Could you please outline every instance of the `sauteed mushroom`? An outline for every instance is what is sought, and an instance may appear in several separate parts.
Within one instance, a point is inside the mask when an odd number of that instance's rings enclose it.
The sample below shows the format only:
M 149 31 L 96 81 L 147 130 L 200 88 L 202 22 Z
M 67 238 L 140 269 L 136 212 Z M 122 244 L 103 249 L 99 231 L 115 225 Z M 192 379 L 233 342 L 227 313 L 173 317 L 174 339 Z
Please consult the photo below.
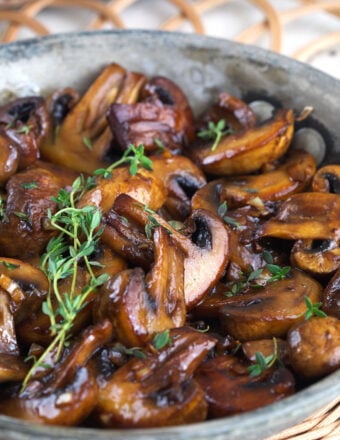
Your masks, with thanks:
M 325 192 L 329 193 L 340 194 L 340 165 L 329 165 L 321 168 L 317 171 L 313 179 L 312 183 L 312 187 L 313 191 L 318 192 Z
M 338 269 L 329 282 L 323 292 L 322 301 L 322 307 L 325 312 L 329 315 L 336 317 L 340 320 L 340 269 Z
M 242 174 L 249 173 L 257 171 L 266 164 L 273 162 L 284 154 L 287 150 L 289 146 L 293 135 L 294 127 L 294 119 L 292 110 L 283 110 L 278 111 L 274 119 L 264 123 L 263 125 L 241 131 L 235 134 L 224 136 L 214 152 L 212 149 L 212 142 L 198 146 L 191 146 L 188 153 L 197 165 L 201 167 L 204 172 L 215 175 L 222 176 Z
M 55 365 L 52 355 L 48 361 L 51 368 L 37 370 L 25 390 L 17 392 L 7 398 L 2 396 L 0 400 L 0 413 L 21 418 L 36 423 L 70 426 L 78 424 L 88 416 L 96 404 L 97 394 L 97 386 L 94 374 L 88 362 L 95 351 L 109 340 L 111 336 L 111 325 L 107 320 L 96 326 L 85 330 L 79 341 L 74 344 L 64 358 Z
M 118 369 L 100 390 L 96 411 L 98 420 L 103 426 L 117 428 L 166 426 L 197 422 L 204 420 L 206 416 L 207 407 L 204 395 L 200 387 L 192 377 L 196 369 L 216 343 L 216 339 L 188 328 L 172 329 L 169 334 L 171 344 L 142 359 L 132 359 L 122 367 Z
M 155 261 L 151 270 L 146 277 L 141 269 L 135 268 L 120 272 L 117 276 L 109 280 L 101 291 L 97 309 L 95 313 L 99 322 L 106 318 L 112 322 L 115 335 L 119 341 L 130 347 L 142 345 L 156 333 L 167 329 L 184 326 L 185 320 L 184 275 L 184 257 L 181 251 L 173 243 L 165 228 L 158 227 L 153 234 L 155 254 Z

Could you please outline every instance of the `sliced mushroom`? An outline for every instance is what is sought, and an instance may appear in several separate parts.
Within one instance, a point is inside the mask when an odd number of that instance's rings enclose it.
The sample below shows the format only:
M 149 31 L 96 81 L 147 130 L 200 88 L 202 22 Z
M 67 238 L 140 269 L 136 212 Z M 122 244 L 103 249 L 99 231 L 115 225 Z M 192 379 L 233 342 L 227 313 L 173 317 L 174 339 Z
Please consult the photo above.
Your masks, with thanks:
M 279 110 L 274 119 L 264 123 L 263 125 L 241 131 L 232 135 L 227 135 L 222 138 L 215 151 L 211 150 L 212 146 L 212 142 L 199 146 L 191 146 L 187 153 L 205 173 L 221 176 L 245 174 L 257 171 L 266 164 L 273 162 L 282 156 L 287 150 L 289 146 L 293 135 L 294 127 L 294 118 L 292 110 Z
M 19 98 L 11 102 L 0 108 L 0 125 L 2 130 L 15 146 L 18 150 L 19 154 L 19 169 L 23 169 L 37 160 L 40 156 L 40 148 L 50 129 L 50 122 L 47 110 L 45 99 L 41 97 L 32 97 Z
M 191 308 L 200 301 L 209 291 L 222 275 L 227 266 L 229 250 L 228 239 L 228 234 L 223 224 L 217 217 L 205 210 L 194 210 L 191 215 L 188 222 L 193 224 L 194 231 L 192 235 L 191 239 L 183 235 L 174 228 L 160 216 L 155 213 L 152 215 L 153 219 L 171 233 L 171 237 L 174 243 L 183 251 L 186 256 L 184 263 L 184 288 L 186 307 Z M 132 219 L 145 227 L 149 220 L 149 215 L 144 206 L 134 200 L 126 194 L 121 194 L 115 201 L 114 208 L 119 214 Z
M 312 278 L 300 271 L 292 269 L 286 279 L 266 284 L 263 288 L 259 290 L 255 288 L 249 293 L 228 298 L 226 297 L 225 304 L 219 310 L 220 321 L 223 329 L 237 339 L 243 341 L 261 339 L 276 337 L 284 337 L 292 325 L 302 321 L 306 310 L 306 306 L 304 296 L 308 297 L 313 304 L 319 302 L 322 294 L 322 288 L 320 284 Z
M 115 428 L 138 428 L 176 425 L 203 421 L 206 417 L 207 407 L 202 390 L 192 378 L 194 372 L 217 341 L 211 337 L 188 328 L 170 330 L 170 345 L 165 347 L 142 359 L 132 359 L 122 367 L 118 369 L 100 390 L 96 412 L 97 418 L 101 426 Z
M 111 249 L 131 263 L 146 270 L 149 269 L 154 258 L 154 254 L 153 241 L 145 236 L 145 231 L 139 231 L 141 230 L 126 219 L 128 218 L 118 215 L 112 208 L 108 213 L 103 216 L 103 223 L 105 227 L 101 237 L 102 241 Z
M 319 275 L 325 275 L 330 274 L 337 270 L 340 266 L 340 247 L 336 240 L 318 240 L 306 239 L 304 240 L 297 240 L 294 245 L 291 252 L 291 263 L 299 268 L 316 276 Z
M 15 394 L 8 398 L 0 398 L 0 413 L 8 416 L 17 417 L 34 423 L 67 426 L 73 426 L 79 424 L 90 414 L 96 403 L 98 390 L 94 373 L 87 364 L 93 353 L 111 338 L 111 326 L 108 320 L 92 328 L 87 328 L 80 339 L 70 350 L 66 357 L 52 368 L 37 370 L 29 382 L 24 391 Z M 48 359 L 49 365 L 53 367 L 53 359 Z
M 314 317 L 309 320 L 301 323 L 291 329 L 288 334 L 287 338 L 291 363 L 294 370 L 301 377 L 308 380 L 322 377 L 339 368 L 340 366 L 340 320 L 334 317 Z
M 68 167 L 77 171 L 92 173 L 95 169 L 104 167 L 103 157 L 106 152 L 107 138 L 103 139 L 106 126 L 105 114 L 110 104 L 116 99 L 123 82 L 126 72 L 123 68 L 116 64 L 111 64 L 105 68 L 88 89 L 82 98 L 72 108 L 67 114 L 59 128 L 57 134 L 52 132 L 41 148 L 41 153 L 43 158 L 56 164 L 63 165 L 67 164 Z
M 174 156 L 170 157 L 152 156 L 151 158 L 154 175 L 163 181 L 168 193 L 165 205 L 168 211 L 173 218 L 183 220 L 190 215 L 191 209 L 191 197 L 198 189 L 203 187 L 206 183 L 206 178 L 200 169 L 189 159 L 183 156 Z
M 37 168 L 31 168 L 16 174 L 10 178 L 6 185 L 7 195 L 6 207 L 4 213 L 5 215 L 0 223 L 0 245 L 3 255 L 9 257 L 16 257 L 22 259 L 42 254 L 49 240 L 57 232 L 46 229 L 44 219 L 47 220 L 47 213 L 49 209 L 53 214 L 56 209 L 56 204 L 51 198 L 52 196 L 56 197 L 61 187 L 59 179 L 48 170 Z
M 329 315 L 336 317 L 340 320 L 340 269 L 338 269 L 329 282 L 323 292 L 322 299 L 322 309 Z
M 315 161 L 312 155 L 302 150 L 292 150 L 287 159 L 282 165 L 272 171 L 250 176 L 238 176 L 232 179 L 225 179 L 220 183 L 219 190 L 219 199 L 221 204 L 225 200 L 231 209 L 250 203 L 257 197 L 264 201 L 270 201 L 285 200 L 291 195 L 302 191 L 308 185 L 316 170 L 316 166 Z
M 208 403 L 208 416 L 216 418 L 253 410 L 280 400 L 287 396 L 291 395 L 295 390 L 295 381 L 293 376 L 288 369 L 271 367 L 255 377 L 251 377 L 246 365 L 241 362 L 237 357 L 230 355 L 225 356 L 219 356 L 206 362 L 200 366 L 195 376 L 196 379 L 204 391 L 206 399 Z
M 52 122 L 53 131 L 52 136 L 57 137 L 60 127 L 65 118 L 72 108 L 76 105 L 80 98 L 79 94 L 74 88 L 66 87 L 68 88 L 60 89 L 56 90 L 49 98 L 47 102 L 48 109 L 51 116 Z
M 107 317 L 112 323 L 115 335 L 119 341 L 130 347 L 142 345 L 156 333 L 167 329 L 184 326 L 186 314 L 184 294 L 184 257 L 180 249 L 176 247 L 165 229 L 161 227 L 155 230 L 154 235 L 155 261 L 151 270 L 146 277 L 141 268 L 135 268 L 121 272 L 115 277 L 109 280 L 101 290 L 97 308 L 95 308 L 95 315 L 98 322 Z
M 234 131 L 242 130 L 242 128 L 247 129 L 253 127 L 257 121 L 254 113 L 250 107 L 242 100 L 225 92 L 224 92 L 219 95 L 218 103 L 209 108 L 198 120 L 197 127 L 200 130 L 205 129 L 209 121 L 213 121 L 215 124 L 222 120 L 226 121 L 226 127 L 227 127 Z
M 19 164 L 20 156 L 19 151 L 16 145 L 12 142 L 11 142 L 9 138 L 2 133 L 0 133 L 0 185 L 5 184 L 9 178 L 17 171 Z
M 340 194 L 340 165 L 328 165 L 319 169 L 315 175 L 312 182 L 312 190 L 316 192 L 325 192 L 329 193 Z
M 274 237 L 293 240 L 306 239 L 313 239 L 338 240 L 340 231 L 340 197 L 334 194 L 310 192 L 293 195 L 281 204 L 276 215 L 259 228 L 259 235 L 263 237 Z
M 10 305 L 10 297 L 6 291 L 0 288 L 0 383 L 5 382 L 9 382 L 20 381 L 24 379 L 28 370 L 28 366 L 21 358 L 16 336 L 13 315 Z
M 122 167 L 113 170 L 111 178 L 99 178 L 96 187 L 86 192 L 80 201 L 77 207 L 94 206 L 100 209 L 103 213 L 109 211 L 112 207 L 116 198 L 121 194 L 128 194 L 139 202 L 149 206 L 150 209 L 157 210 L 164 204 L 167 194 L 165 187 L 161 180 L 154 175 L 152 171 L 148 171 L 144 169 L 139 170 L 137 174 L 132 177 L 127 167 Z

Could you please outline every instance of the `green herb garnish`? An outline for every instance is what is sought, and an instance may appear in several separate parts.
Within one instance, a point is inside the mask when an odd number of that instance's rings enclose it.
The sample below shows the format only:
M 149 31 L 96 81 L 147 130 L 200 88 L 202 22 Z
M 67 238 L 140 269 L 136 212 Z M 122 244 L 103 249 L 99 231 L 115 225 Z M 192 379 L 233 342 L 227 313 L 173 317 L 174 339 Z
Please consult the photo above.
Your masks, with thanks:
M 321 305 L 322 307 L 322 303 L 320 302 L 313 304 L 308 296 L 305 295 L 304 298 L 307 308 L 306 312 L 304 313 L 305 319 L 305 320 L 309 320 L 310 318 L 314 316 L 323 317 L 327 317 L 327 314 L 321 310 L 320 309 Z
M 38 187 L 38 183 L 34 181 L 32 182 L 26 182 L 21 184 L 22 188 L 27 189 L 34 189 Z
M 261 352 L 256 352 L 255 355 L 256 363 L 248 367 L 249 376 L 254 377 L 261 375 L 263 372 L 270 368 L 279 360 L 278 357 L 278 350 L 277 341 L 275 337 L 273 339 L 274 346 L 274 350 L 273 354 L 270 355 L 265 357 Z
M 211 140 L 215 140 L 211 148 L 211 151 L 215 151 L 218 146 L 220 142 L 222 137 L 229 134 L 233 134 L 234 132 L 235 131 L 229 128 L 226 129 L 226 122 L 224 119 L 220 119 L 216 124 L 212 121 L 209 121 L 207 129 L 200 130 L 197 134 L 197 136 L 203 139 Z
M 2 264 L 6 269 L 10 270 L 10 271 L 20 267 L 20 265 L 15 264 L 7 262 L 8 261 L 2 261 Z
M 154 338 L 153 336 L 152 344 L 156 350 L 159 350 L 165 347 L 166 346 L 171 346 L 172 342 L 172 338 L 170 336 L 170 331 L 171 330 L 167 329 L 163 331 L 155 334 Z

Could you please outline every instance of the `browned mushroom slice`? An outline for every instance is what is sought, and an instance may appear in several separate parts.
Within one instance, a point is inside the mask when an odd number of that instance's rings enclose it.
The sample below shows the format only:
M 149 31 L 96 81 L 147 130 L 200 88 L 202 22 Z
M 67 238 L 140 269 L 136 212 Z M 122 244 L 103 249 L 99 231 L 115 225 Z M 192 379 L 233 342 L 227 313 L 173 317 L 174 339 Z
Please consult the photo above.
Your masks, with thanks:
M 45 99 L 41 97 L 26 97 L 24 98 L 19 98 L 11 102 L 0 108 L 0 125 L 3 131 L 6 135 L 15 145 L 19 152 L 19 169 L 23 169 L 37 160 L 40 156 L 40 148 L 50 129 L 50 122 L 47 110 Z
M 322 310 L 329 315 L 336 317 L 340 320 L 340 269 L 338 269 L 329 282 L 324 290 L 322 297 Z
M 27 346 L 34 343 L 40 344 L 46 346 L 52 341 L 54 336 L 51 329 L 51 323 L 50 318 L 47 314 L 43 312 L 42 305 L 42 300 L 45 299 L 46 291 L 45 295 L 37 298 L 31 298 L 24 303 L 19 309 L 15 316 L 17 325 L 16 327 L 18 339 Z M 65 301 L 64 295 L 68 292 L 74 291 L 74 297 L 80 295 L 84 285 L 88 282 L 87 277 L 87 273 L 84 269 L 78 268 L 76 279 L 76 283 L 74 286 L 74 280 L 72 276 L 62 279 L 57 286 L 61 293 L 62 300 Z M 77 335 L 85 326 L 90 324 L 92 319 L 92 305 L 96 295 L 94 292 L 87 297 L 83 308 L 79 310 L 73 321 L 72 328 L 72 334 Z M 53 292 L 51 294 L 51 305 L 57 317 L 56 322 L 59 323 L 62 319 L 61 315 L 58 315 L 57 310 L 60 304 Z M 28 307 L 30 304 L 31 308 Z
M 293 135 L 294 127 L 294 118 L 292 110 L 279 110 L 274 119 L 264 123 L 263 125 L 241 131 L 235 134 L 223 136 L 216 149 L 212 151 L 213 141 L 199 146 L 191 145 L 188 154 L 201 169 L 206 173 L 221 176 L 245 174 L 257 171 L 266 164 L 274 161 L 282 156 L 287 150 L 289 146 Z
M 222 222 L 217 217 L 205 210 L 194 210 L 187 222 L 192 223 L 194 230 L 191 239 L 183 235 L 174 228 L 160 216 L 156 214 L 152 214 L 153 219 L 171 233 L 171 237 L 174 243 L 185 253 L 186 257 L 184 263 L 184 290 L 186 307 L 191 308 L 204 298 L 204 297 L 223 274 L 228 262 L 229 252 L 229 247 L 228 234 Z M 137 202 L 127 195 L 121 194 L 115 201 L 114 208 L 119 214 L 132 219 L 145 227 L 150 221 L 150 214 L 146 211 L 144 206 Z
M 10 295 L 11 301 L 11 309 L 14 313 L 16 325 L 19 323 L 29 315 L 34 313 L 36 310 L 40 310 L 42 302 L 46 296 L 48 289 L 48 282 L 44 273 L 30 264 L 20 260 L 8 258 L 0 258 L 0 287 Z
M 17 171 L 19 163 L 20 157 L 19 152 L 17 147 L 8 137 L 1 133 L 0 136 L 0 185 L 2 185 Z
M 288 369 L 271 367 L 255 377 L 251 377 L 247 368 L 236 356 L 227 355 L 225 356 L 219 356 L 214 359 L 209 360 L 200 366 L 195 376 L 195 378 L 201 386 L 204 391 L 206 399 L 208 403 L 208 415 L 215 418 L 250 411 L 263 406 L 268 405 L 294 393 L 295 389 L 295 381 L 293 376 Z
M 147 82 L 142 93 L 143 101 L 135 104 L 127 104 L 115 103 L 111 105 L 108 114 L 108 120 L 115 139 L 121 149 L 125 150 L 129 144 L 133 144 L 137 145 L 142 144 L 147 152 L 153 152 L 159 150 L 159 145 L 163 145 L 168 148 L 174 153 L 180 153 L 185 142 L 192 140 L 194 136 L 193 127 L 193 117 L 191 109 L 185 96 L 178 86 L 168 79 L 161 77 L 156 77 Z
M 184 326 L 186 314 L 184 294 L 184 257 L 180 249 L 175 246 L 165 229 L 160 227 L 155 230 L 154 235 L 155 261 L 151 270 L 146 277 L 143 270 L 139 268 L 124 271 L 108 281 L 101 291 L 98 308 L 94 311 L 99 321 L 105 318 L 109 318 L 113 325 L 114 332 L 118 340 L 128 346 L 137 346 L 142 345 L 156 333 L 171 328 Z
M 76 105 L 80 98 L 79 92 L 72 88 L 68 87 L 66 88 L 57 90 L 48 98 L 47 103 L 48 109 L 51 116 L 52 122 L 52 127 L 53 131 L 52 136 L 56 138 L 61 125 L 67 115 L 72 108 Z
M 0 383 L 5 382 L 19 381 L 23 380 L 27 373 L 28 369 L 28 365 L 21 359 L 17 342 L 14 324 L 14 321 L 10 306 L 10 297 L 6 291 L 0 288 Z
M 340 194 L 340 165 L 328 165 L 319 169 L 315 175 L 312 182 L 312 190 L 316 192 L 325 192 L 337 194 Z
M 325 275 L 330 274 L 337 270 L 340 266 L 340 250 L 339 243 L 334 240 L 316 240 L 306 239 L 304 240 L 297 240 L 294 245 L 291 252 L 291 260 L 292 264 L 307 272 L 308 272 L 314 275 Z
M 124 217 L 120 216 L 112 209 L 102 217 L 102 223 L 106 226 L 101 237 L 102 242 L 103 242 L 118 254 L 133 264 L 144 269 L 149 269 L 154 258 L 153 241 L 145 236 L 144 230 L 143 232 Z
M 99 423 L 103 426 L 108 427 L 135 428 L 177 425 L 203 421 L 206 417 L 207 407 L 202 390 L 192 378 L 194 372 L 217 341 L 211 337 L 188 328 L 172 329 L 169 334 L 169 345 L 143 359 L 132 359 L 122 367 L 118 369 L 100 390 L 96 412 Z
M 311 192 L 306 193 L 295 194 L 282 203 L 275 217 L 267 221 L 259 230 L 259 236 L 268 236 L 292 240 L 305 239 L 315 239 L 336 240 L 339 238 L 340 224 L 340 197 L 334 194 Z
M 36 371 L 24 390 L 8 398 L 2 397 L 0 401 L 0 413 L 40 424 L 71 426 L 77 425 L 89 415 L 96 403 L 98 389 L 94 373 L 87 364 L 92 355 L 97 349 L 110 340 L 111 334 L 111 326 L 108 320 L 84 331 L 79 341 L 74 344 L 64 359 L 53 366 L 53 358 L 47 360 L 51 367 L 43 371 L 42 367 Z
M 55 231 L 47 230 L 46 225 L 47 214 L 48 210 L 55 213 L 56 204 L 51 198 L 52 196 L 56 197 L 61 187 L 59 179 L 53 174 L 50 171 L 38 168 L 32 168 L 16 174 L 10 178 L 6 185 L 7 195 L 6 205 L 0 225 L 0 246 L 2 250 L 2 254 L 9 257 L 17 257 L 23 259 L 42 253 L 51 237 L 55 235 Z
M 275 355 L 275 351 L 277 350 L 277 357 L 285 365 L 289 364 L 288 353 L 288 346 L 286 341 L 282 339 L 276 338 L 276 342 L 272 339 L 264 339 L 244 342 L 242 345 L 242 349 L 243 353 L 248 360 L 252 362 L 256 363 L 256 352 L 260 352 L 265 358 L 269 356 Z M 275 344 L 277 348 L 275 350 Z
M 313 304 L 319 302 L 321 297 L 322 289 L 321 285 L 312 278 L 300 271 L 296 270 L 292 270 L 286 279 L 266 284 L 261 290 L 253 288 L 251 293 L 235 296 L 230 298 L 226 298 L 225 305 L 219 309 L 219 313 L 221 324 L 224 330 L 237 339 L 243 341 L 276 337 L 284 337 L 292 325 L 303 320 L 303 315 L 306 310 L 306 306 L 304 296 L 308 297 Z
M 82 98 L 72 108 L 67 114 L 60 126 L 57 133 L 52 133 L 48 140 L 42 145 L 41 149 L 42 157 L 59 165 L 66 165 L 70 168 L 79 171 L 91 173 L 97 168 L 101 168 L 105 166 L 103 160 L 111 139 L 111 134 L 107 127 L 106 116 L 106 112 L 110 104 L 116 100 L 120 90 L 124 83 L 126 72 L 123 68 L 116 64 L 111 64 L 105 68 L 88 89 Z M 140 84 L 140 75 L 135 80 Z
M 226 121 L 226 126 L 232 130 L 237 131 L 243 128 L 247 129 L 253 127 L 257 121 L 254 113 L 250 107 L 243 101 L 225 92 L 224 92 L 219 95 L 218 103 L 214 105 L 205 113 L 200 117 L 197 126 L 199 130 L 204 129 L 209 121 L 213 121 L 215 124 L 222 120 Z
M 127 269 L 127 264 L 126 260 L 121 257 L 106 245 L 102 243 L 97 245 L 95 252 L 95 259 L 100 265 L 93 267 L 93 272 L 96 278 L 102 274 L 107 273 L 111 277 L 126 269 Z
M 287 338 L 291 363 L 294 370 L 301 377 L 307 379 L 314 379 L 322 377 L 340 367 L 340 320 L 334 317 L 314 317 L 309 320 L 301 323 L 291 329 L 288 334 Z
M 162 181 L 154 175 L 152 171 L 148 171 L 144 169 L 140 169 L 136 175 L 132 176 L 127 167 L 113 169 L 111 178 L 104 178 L 98 179 L 97 184 L 94 188 L 86 192 L 80 201 L 77 207 L 94 206 L 100 209 L 103 213 L 109 211 L 112 207 L 116 198 L 121 194 L 128 194 L 139 202 L 149 206 L 153 210 L 159 209 L 164 203 L 166 199 L 167 193 L 166 189 Z
M 189 159 L 183 156 L 162 157 L 158 156 L 151 156 L 153 172 L 157 177 L 163 181 L 168 193 L 165 205 L 168 211 L 174 218 L 183 220 L 190 215 L 191 209 L 191 197 L 197 190 L 206 184 L 206 180 L 204 175 L 200 169 Z
M 256 175 L 246 176 L 238 176 L 232 179 L 224 179 L 219 188 L 219 197 L 220 203 L 226 201 L 230 209 L 235 208 L 253 202 L 257 196 L 263 201 L 269 201 L 285 200 L 291 195 L 302 191 L 308 185 L 316 170 L 315 158 L 310 154 L 301 150 L 292 150 L 284 164 L 272 171 Z

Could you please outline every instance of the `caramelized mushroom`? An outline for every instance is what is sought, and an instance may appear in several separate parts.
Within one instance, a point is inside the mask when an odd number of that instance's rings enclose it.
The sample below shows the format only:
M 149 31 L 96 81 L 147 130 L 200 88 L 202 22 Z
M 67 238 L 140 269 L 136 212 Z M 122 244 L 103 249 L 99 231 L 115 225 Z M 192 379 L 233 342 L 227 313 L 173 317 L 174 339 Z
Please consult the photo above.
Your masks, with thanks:
M 329 315 L 336 317 L 340 320 L 340 269 L 338 269 L 329 282 L 323 292 L 322 299 L 322 310 Z
M 0 414 L 17 417 L 34 423 L 69 426 L 77 425 L 87 417 L 95 406 L 97 397 L 97 386 L 94 373 L 87 364 L 93 353 L 111 338 L 111 326 L 108 320 L 92 328 L 87 328 L 78 342 L 74 344 L 65 358 L 53 366 L 53 356 L 48 361 L 52 368 L 42 369 L 37 370 L 23 391 L 14 394 L 7 398 L 3 396 L 0 400 Z
M 18 168 L 20 157 L 18 149 L 12 141 L 2 133 L 0 133 L 0 185 L 4 184 L 17 170 Z
M 41 254 L 44 250 L 49 240 L 57 232 L 46 229 L 47 211 L 55 212 L 56 206 L 55 202 L 50 198 L 57 195 L 61 186 L 58 178 L 48 170 L 36 168 L 26 170 L 16 174 L 10 178 L 6 185 L 7 195 L 7 199 L 3 217 L 0 223 L 0 245 L 3 255 L 10 257 L 17 257 L 22 259 Z M 12 237 L 16 237 L 15 241 Z
M 250 107 L 242 100 L 225 92 L 224 92 L 219 95 L 218 103 L 209 108 L 199 119 L 197 126 L 198 130 L 204 129 L 209 121 L 213 121 L 215 124 L 222 120 L 226 121 L 226 127 L 227 127 L 234 131 L 242 130 L 242 128 L 247 129 L 253 127 L 256 123 L 256 116 Z
M 184 279 L 184 257 L 181 251 L 172 242 L 170 237 L 164 228 L 158 227 L 154 233 L 155 262 L 151 270 L 146 277 L 141 268 L 135 268 L 121 272 L 115 277 L 109 280 L 101 291 L 99 299 L 99 306 L 95 310 L 96 319 L 101 322 L 103 318 L 107 318 L 112 322 L 115 335 L 118 340 L 129 347 L 142 345 L 156 333 L 171 328 L 184 326 L 185 320 Z
M 259 235 L 265 237 L 267 236 L 293 240 L 306 239 L 313 239 L 338 240 L 340 228 L 340 197 L 334 194 L 310 192 L 293 195 L 281 204 L 276 215 L 265 223 L 259 230 Z
M 152 216 L 156 222 L 170 232 L 173 241 L 184 253 L 186 257 L 184 263 L 184 289 L 186 308 L 191 308 L 203 299 L 203 298 L 222 275 L 227 265 L 228 261 L 229 248 L 228 241 L 228 234 L 222 222 L 217 217 L 205 210 L 198 210 L 193 211 L 187 222 L 192 223 L 194 232 L 193 231 L 191 239 L 183 235 L 175 229 L 166 221 L 160 216 L 155 213 Z M 149 216 L 144 206 L 134 200 L 126 194 L 121 194 L 115 201 L 114 208 L 119 214 L 132 219 L 145 227 L 149 220 Z
M 314 379 L 322 377 L 340 367 L 340 321 L 334 317 L 314 317 L 309 320 L 298 324 L 289 331 L 287 338 L 289 349 L 290 359 L 293 369 L 302 377 L 306 379 Z
M 0 126 L 2 130 L 18 150 L 19 154 L 19 169 L 23 169 L 37 160 L 40 156 L 40 148 L 50 128 L 50 124 L 45 99 L 41 97 L 26 97 L 24 98 L 19 98 L 11 102 L 0 108 Z
M 10 302 L 10 298 L 7 292 L 0 288 L 0 383 L 5 382 L 20 381 L 24 379 L 28 371 L 28 367 L 21 358 L 15 332 L 13 315 L 11 311 Z
M 193 139 L 193 117 L 191 109 L 186 98 L 183 93 L 173 82 L 166 78 L 160 77 L 156 77 L 147 82 L 142 92 L 143 101 L 133 104 L 113 103 L 108 112 L 108 120 L 114 137 L 120 148 L 125 151 L 129 144 L 137 145 L 142 144 L 147 152 L 154 152 L 159 149 L 159 144 L 163 145 L 176 154 L 180 153 L 185 142 Z
M 330 274 L 337 270 L 340 266 L 340 247 L 336 240 L 318 240 L 306 239 L 304 240 L 297 240 L 292 249 L 290 258 L 293 265 L 297 266 L 301 269 L 314 275 L 325 275 Z
M 219 310 L 220 321 L 223 329 L 237 339 L 243 341 L 276 337 L 284 337 L 292 325 L 303 320 L 303 315 L 306 309 L 304 297 L 307 296 L 313 304 L 319 302 L 321 297 L 322 289 L 321 285 L 316 281 L 307 275 L 300 271 L 292 269 L 286 279 L 268 283 L 261 289 L 252 288 L 250 293 L 235 296 L 230 298 L 226 297 L 225 304 Z
M 49 139 L 41 146 L 41 153 L 43 158 L 60 165 L 65 165 L 77 171 L 90 173 L 98 168 L 102 168 L 106 165 L 103 160 L 107 150 L 107 145 L 111 138 L 110 130 L 106 130 L 107 126 L 105 114 L 110 104 L 117 99 L 118 94 L 123 82 L 126 72 L 123 68 L 116 64 L 111 64 L 105 68 L 88 89 L 82 98 L 71 109 L 63 120 L 57 133 L 51 133 Z
M 96 411 L 97 417 L 102 426 L 116 428 L 147 427 L 168 426 L 203 421 L 206 417 L 207 407 L 202 390 L 192 378 L 194 372 L 216 342 L 214 338 L 188 328 L 172 329 L 169 334 L 171 344 L 142 359 L 131 359 L 122 367 L 118 369 L 100 390 Z
M 340 195 L 340 165 L 328 165 L 319 169 L 316 173 L 313 179 L 312 184 L 312 190 L 316 192 L 323 192 L 332 193 Z
M 211 417 L 221 417 L 253 410 L 280 400 L 294 392 L 295 384 L 294 378 L 288 369 L 271 367 L 255 377 L 251 377 L 247 368 L 237 357 L 230 355 L 219 356 L 206 362 L 200 366 L 195 376 L 195 378 L 204 391 L 208 406 L 208 415 Z
M 155 176 L 152 171 L 148 171 L 144 169 L 139 170 L 137 174 L 132 177 L 127 167 L 122 167 L 113 170 L 111 178 L 104 178 L 98 179 L 97 185 L 86 193 L 79 202 L 78 207 L 91 206 L 95 206 L 103 212 L 109 211 L 112 207 L 116 198 L 121 194 L 128 194 L 141 203 L 146 204 L 153 210 L 157 210 L 162 206 L 166 199 L 167 192 L 161 180 Z
M 215 151 L 212 151 L 212 142 L 199 146 L 191 146 L 188 152 L 189 156 L 201 167 L 204 172 L 215 175 L 222 176 L 251 173 L 257 171 L 266 164 L 273 162 L 284 154 L 287 150 L 289 146 L 293 135 L 294 127 L 294 118 L 292 110 L 279 110 L 274 119 L 264 123 L 263 125 L 241 131 L 232 135 L 227 135 L 222 138 Z

